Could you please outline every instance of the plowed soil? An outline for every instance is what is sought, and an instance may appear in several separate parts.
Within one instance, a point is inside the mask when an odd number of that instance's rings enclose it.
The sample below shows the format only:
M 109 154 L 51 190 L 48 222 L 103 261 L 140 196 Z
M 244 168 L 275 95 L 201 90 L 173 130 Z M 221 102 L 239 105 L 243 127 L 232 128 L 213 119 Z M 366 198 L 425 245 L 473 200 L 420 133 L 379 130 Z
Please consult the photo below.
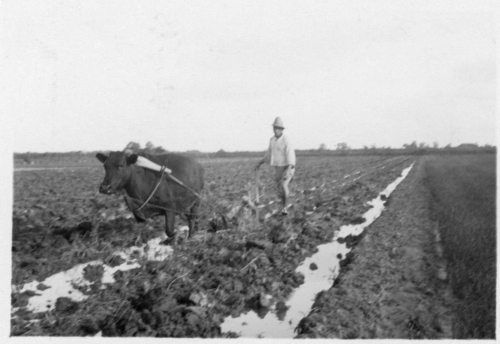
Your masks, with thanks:
M 248 207 L 242 207 L 235 218 L 224 227 L 218 214 L 228 214 L 256 185 L 250 171 L 256 160 L 204 161 L 206 183 L 199 231 L 189 241 L 180 235 L 172 256 L 163 261 L 148 261 L 141 257 L 141 268 L 115 273 L 116 283 L 101 289 L 98 267 L 87 271 L 87 278 L 95 284 L 81 291 L 90 297 L 79 303 L 61 297 L 53 311 L 32 313 L 25 309 L 30 293 L 19 293 L 21 285 L 35 280 L 42 282 L 48 276 L 78 264 L 99 259 L 108 264 L 116 264 L 114 252 L 135 245 L 140 245 L 163 234 L 164 220 L 159 218 L 136 225 L 121 197 L 100 195 L 97 191 L 104 174 L 103 167 L 15 172 L 14 178 L 13 241 L 12 245 L 13 277 L 11 336 L 93 336 L 235 337 L 238 331 L 221 333 L 220 325 L 226 316 L 236 316 L 249 309 L 264 313 L 269 311 L 266 299 L 275 304 L 285 303 L 291 292 L 302 283 L 303 276 L 294 271 L 301 262 L 315 252 L 317 245 L 330 241 L 340 226 L 357 222 L 370 206 L 366 202 L 374 198 L 411 163 L 407 158 L 359 157 L 305 158 L 300 160 L 292 187 L 292 207 L 288 216 L 265 216 L 278 208 L 273 188 L 271 171 L 264 171 L 261 178 L 262 207 L 257 214 Z M 421 190 L 414 176 L 396 190 L 387 211 L 355 249 L 354 259 L 342 272 L 337 286 L 320 295 L 313 311 L 299 327 L 300 336 L 353 338 L 362 337 L 438 337 L 447 333 L 446 324 L 438 324 L 423 314 L 430 310 L 437 316 L 434 303 L 438 281 L 427 277 L 433 275 L 433 253 L 428 241 L 428 224 L 421 221 L 425 214 Z M 394 313 L 397 301 L 402 309 L 408 307 L 417 313 Z M 185 225 L 180 218 L 176 224 Z
M 422 180 L 422 164 L 418 163 L 392 195 L 384 213 L 376 222 L 366 229 L 363 237 L 353 251 L 352 262 L 344 266 L 334 287 L 319 294 L 311 312 L 302 322 L 299 328 L 299 338 L 379 338 L 429 339 L 452 338 L 451 294 L 446 282 L 446 275 L 435 234 L 437 224 L 430 220 L 428 203 L 429 196 Z

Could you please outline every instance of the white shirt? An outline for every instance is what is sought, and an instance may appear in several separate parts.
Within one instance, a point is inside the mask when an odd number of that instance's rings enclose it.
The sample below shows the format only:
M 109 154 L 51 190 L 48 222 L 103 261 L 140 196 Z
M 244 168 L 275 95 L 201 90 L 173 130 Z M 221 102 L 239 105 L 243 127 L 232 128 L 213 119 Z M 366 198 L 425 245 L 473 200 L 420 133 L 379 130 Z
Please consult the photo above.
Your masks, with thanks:
M 277 139 L 275 135 L 270 140 L 269 147 L 265 158 L 268 163 L 272 166 L 280 166 L 295 165 L 296 159 L 295 152 L 291 144 L 289 139 L 283 134 Z

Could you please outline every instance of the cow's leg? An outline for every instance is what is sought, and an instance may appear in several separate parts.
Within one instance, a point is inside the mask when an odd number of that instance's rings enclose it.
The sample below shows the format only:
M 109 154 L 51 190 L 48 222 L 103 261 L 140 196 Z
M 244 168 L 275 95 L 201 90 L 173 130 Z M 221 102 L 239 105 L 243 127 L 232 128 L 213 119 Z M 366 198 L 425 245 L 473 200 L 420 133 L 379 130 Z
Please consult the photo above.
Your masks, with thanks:
M 168 244 L 172 243 L 175 238 L 175 212 L 165 212 L 165 228 L 166 234 L 168 238 L 164 241 L 164 244 Z
M 200 205 L 200 201 L 198 200 L 197 200 L 190 210 L 190 214 L 186 216 L 188 221 L 189 233 L 188 237 L 190 238 L 194 232 L 194 231 L 198 230 L 198 210 Z
M 165 213 L 166 234 L 169 237 L 174 237 L 175 235 L 175 212 L 170 211 Z

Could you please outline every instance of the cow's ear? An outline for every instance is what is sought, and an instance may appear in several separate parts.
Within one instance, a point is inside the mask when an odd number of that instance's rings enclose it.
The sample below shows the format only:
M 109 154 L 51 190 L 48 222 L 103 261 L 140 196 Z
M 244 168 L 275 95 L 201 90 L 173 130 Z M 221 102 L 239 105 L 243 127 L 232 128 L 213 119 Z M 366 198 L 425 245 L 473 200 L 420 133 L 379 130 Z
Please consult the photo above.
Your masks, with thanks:
M 101 163 L 106 163 L 104 162 L 108 159 L 108 155 L 102 153 L 98 153 L 97 152 L 96 157 Z
M 127 166 L 128 165 L 135 164 L 137 162 L 138 156 L 137 154 L 132 154 L 126 157 Z

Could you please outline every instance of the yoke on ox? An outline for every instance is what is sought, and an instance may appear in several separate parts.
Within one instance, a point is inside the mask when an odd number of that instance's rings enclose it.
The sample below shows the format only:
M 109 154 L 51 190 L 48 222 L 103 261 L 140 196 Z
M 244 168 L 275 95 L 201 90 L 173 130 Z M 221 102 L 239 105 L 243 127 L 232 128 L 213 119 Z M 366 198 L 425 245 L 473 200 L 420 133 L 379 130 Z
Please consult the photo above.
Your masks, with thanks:
M 148 218 L 160 215 L 165 215 L 166 233 L 170 240 L 175 236 L 175 214 L 185 215 L 189 229 L 189 237 L 191 237 L 196 223 L 198 210 L 200 203 L 199 193 L 203 187 L 203 167 L 196 161 L 188 157 L 170 153 L 159 155 L 143 154 L 139 155 L 122 152 L 112 152 L 108 155 L 100 152 L 95 156 L 104 164 L 105 176 L 100 186 L 99 191 L 104 194 L 113 194 L 122 190 L 126 191 L 125 201 L 128 207 L 132 211 L 137 222 L 144 222 Z M 142 166 L 149 166 L 157 167 L 163 166 L 168 173 L 163 174 L 163 170 L 157 171 Z

